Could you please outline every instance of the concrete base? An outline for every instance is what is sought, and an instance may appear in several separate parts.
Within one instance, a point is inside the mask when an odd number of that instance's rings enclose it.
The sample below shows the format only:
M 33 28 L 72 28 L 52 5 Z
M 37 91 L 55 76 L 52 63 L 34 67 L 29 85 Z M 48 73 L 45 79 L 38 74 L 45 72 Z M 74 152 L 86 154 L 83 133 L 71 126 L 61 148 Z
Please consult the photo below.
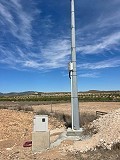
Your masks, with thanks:
M 50 132 L 49 131 L 47 132 L 43 132 L 35 131 L 37 132 L 32 132 L 32 151 L 35 152 L 39 152 L 46 149 L 50 147 Z
M 70 128 L 68 128 L 67 131 L 67 136 L 82 136 L 83 134 L 83 129 L 81 128 L 78 130 L 73 130 Z

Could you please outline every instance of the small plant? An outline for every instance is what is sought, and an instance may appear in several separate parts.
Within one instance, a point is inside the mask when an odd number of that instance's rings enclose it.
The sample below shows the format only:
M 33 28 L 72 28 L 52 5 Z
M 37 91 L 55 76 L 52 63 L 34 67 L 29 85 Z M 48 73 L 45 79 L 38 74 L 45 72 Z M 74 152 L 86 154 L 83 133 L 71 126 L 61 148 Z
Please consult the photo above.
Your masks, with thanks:
M 119 142 L 117 143 L 112 146 L 112 150 L 120 150 L 120 143 Z
M 94 114 L 86 113 L 82 113 L 80 116 L 80 122 L 81 126 L 87 125 L 91 122 L 96 119 L 96 115 Z
M 8 107 L 6 106 L 0 106 L 0 109 L 8 109 Z
M 67 128 L 72 126 L 71 120 L 71 116 L 63 113 L 55 113 L 54 117 L 55 116 L 59 121 L 61 121 L 65 122 L 66 129 Z
M 28 112 L 27 111 L 33 112 L 34 111 L 32 107 L 25 107 L 24 110 L 24 111 Z
M 42 110 L 41 108 L 41 110 L 36 112 L 36 115 L 50 115 L 50 113 L 46 110 Z
M 23 106 L 19 106 L 15 108 L 17 109 L 15 110 L 22 111 L 20 110 L 25 111 L 27 111 L 25 112 L 29 111 L 33 112 L 33 108 L 28 106 L 27 107 Z

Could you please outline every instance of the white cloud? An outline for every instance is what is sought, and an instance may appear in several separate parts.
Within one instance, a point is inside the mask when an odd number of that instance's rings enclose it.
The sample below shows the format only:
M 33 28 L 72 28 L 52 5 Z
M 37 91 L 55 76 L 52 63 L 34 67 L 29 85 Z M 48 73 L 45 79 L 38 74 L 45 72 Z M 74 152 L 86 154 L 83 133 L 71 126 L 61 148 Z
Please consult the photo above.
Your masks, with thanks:
M 56 39 L 52 40 L 45 46 L 41 49 L 41 53 L 37 55 L 37 57 L 38 57 L 36 61 L 31 60 L 24 64 L 26 65 L 24 66 L 31 67 L 39 69 L 50 69 L 61 68 L 66 67 L 69 59 L 70 51 L 70 46 L 69 41 L 64 39 L 64 38 L 60 39 Z M 34 53 L 33 55 L 32 59 L 34 57 Z M 36 57 L 36 53 L 35 56 Z
M 2 23 L 2 24 L 6 25 L 6 23 L 9 23 L 11 26 L 16 27 L 16 25 L 15 25 L 13 17 L 7 8 L 8 7 L 6 7 L 2 4 L 0 2 L 0 20 Z
M 34 18 L 34 13 L 27 13 L 23 8 L 21 1 L 17 0 L 15 0 L 5 1 L 1 0 L 0 5 L 0 21 L 7 27 L 9 32 L 15 37 L 21 41 L 23 43 L 27 45 L 31 45 L 32 43 L 32 34 L 31 36 L 32 28 L 32 22 Z M 15 16 L 16 18 L 17 16 L 17 22 L 16 20 Z
M 34 61 L 30 60 L 29 61 L 25 61 L 24 66 L 33 68 L 37 68 L 40 67 L 40 64 Z
M 63 38 L 54 39 L 47 43 L 49 44 L 46 45 L 41 47 L 43 48 L 38 52 L 35 53 L 31 52 L 26 51 L 28 50 L 23 50 L 23 49 L 18 47 L 18 46 L 14 48 L 14 51 L 9 51 L 4 48 L 2 49 L 1 47 L 0 50 L 1 56 L 3 56 L 3 59 L 0 60 L 0 63 L 4 63 L 7 64 L 13 68 L 13 66 L 17 68 L 21 68 L 21 70 L 24 68 L 28 69 L 32 68 L 30 69 L 44 70 L 48 70 L 58 68 L 63 68 L 67 67 L 68 61 L 69 61 L 70 49 L 70 41 Z
M 20 0 L 10 0 L 17 8 L 21 8 Z
M 98 73 L 85 73 L 77 75 L 80 77 L 87 78 L 98 78 L 98 76 L 99 78 Z
M 57 62 L 61 62 L 66 61 L 66 58 L 69 54 L 70 56 L 70 42 L 69 40 L 65 40 L 63 36 L 61 39 L 57 38 L 59 39 L 55 39 L 50 42 L 49 42 L 47 46 L 40 51 L 42 52 L 44 57 L 48 62 L 52 62 L 56 61 Z
M 118 45 L 120 41 L 120 32 L 115 33 L 101 38 L 101 40 L 100 38 L 98 42 L 92 44 L 79 47 L 77 47 L 77 51 L 80 52 L 82 52 L 84 54 L 95 54 L 100 53 L 105 50 L 110 49 L 112 49 L 114 47 L 116 48 Z
M 9 65 L 9 67 L 13 68 L 21 68 L 22 71 L 24 69 L 22 68 L 35 69 L 42 70 L 57 68 L 61 67 L 65 67 L 66 64 L 68 60 L 68 56 L 70 53 L 70 42 L 63 37 L 62 38 L 50 39 L 45 45 L 38 40 L 38 42 L 37 41 L 33 42 L 32 23 L 34 21 L 36 14 L 40 13 L 39 14 L 39 17 L 41 12 L 42 11 L 36 9 L 36 10 L 30 12 L 26 11 L 20 0 L 13 0 L 7 1 L 1 0 L 0 5 L 0 23 L 7 27 L 7 32 L 11 33 L 12 35 L 13 36 L 19 40 L 24 44 L 24 47 L 21 47 L 18 42 L 15 45 L 10 42 L 13 48 L 9 47 L 3 48 L 2 43 L 0 45 L 0 54 L 2 58 L 0 61 L 0 63 L 3 63 Z M 40 19 L 40 23 L 43 30 L 44 27 L 45 33 L 48 33 L 50 28 L 52 28 L 53 23 L 49 14 L 42 19 Z M 32 47 L 33 43 L 40 43 L 38 47 L 37 45 L 37 52 L 33 52 L 28 48 Z M 35 35 L 36 34 L 37 30 L 34 30 Z
M 37 51 L 32 51 L 28 48 L 31 47 L 34 42 L 33 36 L 32 29 L 32 24 L 35 19 L 35 15 L 37 14 L 37 10 L 30 12 L 26 11 L 23 6 L 20 0 L 11 0 L 7 1 L 1 0 L 0 3 L 0 23 L 3 25 L 8 27 L 8 31 L 15 37 L 22 42 L 25 46 L 23 48 L 17 43 L 10 51 L 8 47 L 4 48 L 0 43 L 0 63 L 4 63 L 9 65 L 10 67 L 19 68 L 23 69 L 23 68 L 27 69 L 46 70 L 60 68 L 67 68 L 67 65 L 70 60 L 70 41 L 68 35 L 62 35 L 60 37 L 53 39 L 49 36 L 46 42 L 38 42 L 41 40 L 35 40 L 35 43 L 40 44 L 37 47 Z M 120 13 L 118 10 L 114 13 L 111 13 L 111 16 L 106 16 L 102 15 L 93 23 L 88 25 L 77 31 L 77 52 L 84 54 L 96 54 L 104 52 L 102 51 L 107 51 L 111 54 L 114 52 L 111 49 L 119 51 L 120 32 L 116 30 L 110 34 L 105 32 L 112 26 L 120 26 L 120 21 L 118 20 L 120 17 Z M 120 66 L 120 60 L 115 58 L 116 59 L 112 59 L 94 63 L 87 63 L 78 65 L 78 67 L 85 69 L 99 69 L 112 67 L 116 67 Z M 45 32 L 49 32 L 52 27 L 53 23 L 51 19 L 52 19 L 50 15 L 48 15 L 44 18 L 39 20 L 41 24 L 42 29 L 40 30 L 41 34 L 43 27 Z M 82 77 L 86 76 L 90 77 L 95 76 L 95 73 L 87 73 L 79 75 Z M 15 20 L 15 16 L 17 17 L 18 21 Z M 105 34 L 102 35 L 103 29 Z
M 119 9 L 120 1 L 118 0 L 114 1 L 110 1 L 109 3 L 110 8 L 111 7 L 109 11 L 104 9 L 99 14 L 97 18 L 91 21 L 87 24 L 81 28 L 77 30 L 77 51 L 83 54 L 97 54 L 103 52 L 108 51 L 112 49 L 113 50 L 119 49 L 120 37 L 120 30 L 119 32 L 120 24 L 120 20 L 119 22 L 120 17 L 120 13 Z
M 98 69 L 111 68 L 116 67 L 120 67 L 120 57 L 116 58 L 111 59 L 98 62 L 94 63 L 87 63 L 78 65 L 79 68 L 86 69 L 93 69 L 91 70 Z

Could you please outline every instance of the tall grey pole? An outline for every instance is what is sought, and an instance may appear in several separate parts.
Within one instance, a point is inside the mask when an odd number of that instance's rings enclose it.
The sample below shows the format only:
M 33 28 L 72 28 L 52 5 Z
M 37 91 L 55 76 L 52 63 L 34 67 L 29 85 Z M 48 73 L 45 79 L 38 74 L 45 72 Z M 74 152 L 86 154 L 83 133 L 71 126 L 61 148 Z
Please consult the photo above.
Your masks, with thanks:
M 76 64 L 76 52 L 75 37 L 75 13 L 74 0 L 71 0 L 71 56 L 72 60 L 71 62 L 72 66 L 71 75 L 71 100 L 72 116 L 72 129 L 74 130 L 78 130 L 80 129 L 79 114 L 79 110 L 78 95 L 77 80 Z

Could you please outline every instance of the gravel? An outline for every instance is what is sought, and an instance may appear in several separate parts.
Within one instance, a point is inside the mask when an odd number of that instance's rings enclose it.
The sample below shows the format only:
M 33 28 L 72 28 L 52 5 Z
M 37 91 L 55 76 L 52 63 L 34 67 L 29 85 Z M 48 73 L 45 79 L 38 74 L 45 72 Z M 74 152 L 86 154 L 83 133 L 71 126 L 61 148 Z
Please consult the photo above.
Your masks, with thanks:
M 84 141 L 75 141 L 73 145 L 66 147 L 68 148 L 63 148 L 63 150 L 75 151 L 86 152 L 89 150 L 93 151 L 96 150 L 97 147 L 102 147 L 102 148 L 111 150 L 114 145 L 120 143 L 120 109 L 118 109 L 116 110 L 111 112 L 105 115 L 100 117 L 100 118 L 95 120 L 90 124 L 90 128 L 95 128 L 95 129 L 97 133 L 92 136 L 91 138 L 83 140 Z

